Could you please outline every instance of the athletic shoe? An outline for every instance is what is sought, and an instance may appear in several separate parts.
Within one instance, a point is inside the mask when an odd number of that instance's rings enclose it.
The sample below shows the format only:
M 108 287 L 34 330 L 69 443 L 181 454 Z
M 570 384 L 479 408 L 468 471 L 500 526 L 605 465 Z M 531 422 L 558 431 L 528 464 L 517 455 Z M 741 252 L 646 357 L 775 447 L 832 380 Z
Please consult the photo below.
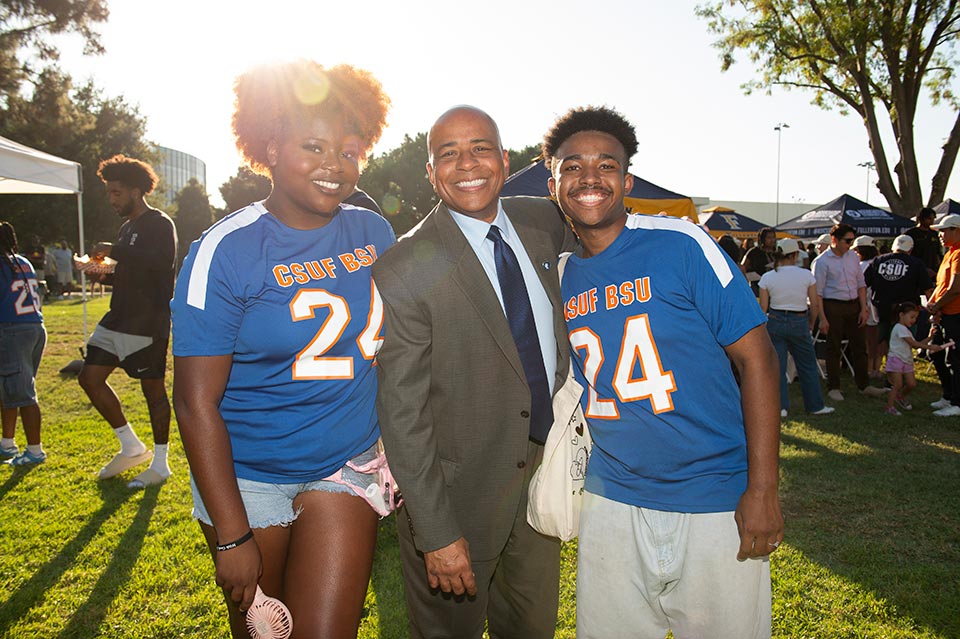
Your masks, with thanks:
M 47 457 L 45 452 L 41 451 L 39 455 L 35 455 L 28 450 L 24 450 L 24 452 L 9 461 L 8 463 L 13 466 L 23 466 L 39 464 L 45 462 Z
M 913 409 L 913 406 L 903 398 L 898 396 L 895 400 L 895 404 L 900 410 L 904 410 L 909 411 Z
M 873 386 L 869 386 L 869 385 L 859 391 L 862 394 L 872 397 L 884 397 L 889 389 L 883 389 Z
M 809 414 L 813 415 L 824 415 L 832 413 L 835 411 L 835 407 L 825 406 L 820 409 Z
M 951 406 L 951 401 L 945 398 L 942 398 L 934 402 L 930 403 L 930 407 L 934 409 L 942 409 Z
M 151 467 L 148 468 L 135 477 L 133 480 L 128 483 L 127 488 L 134 490 L 143 489 L 149 486 L 162 484 L 170 475 L 163 475 Z
M 147 461 L 151 458 L 152 454 L 150 450 L 146 450 L 138 455 L 131 456 L 125 455 L 121 452 L 116 454 L 110 462 L 99 471 L 99 479 L 103 480 L 111 478 L 127 470 Z
M 780 413 L 780 417 L 782 418 L 786 418 L 788 415 L 788 411 L 785 409 L 781 409 Z
M 895 408 L 891 406 L 889 407 L 885 407 L 883 411 L 885 414 L 893 416 L 900 416 L 903 414 Z
M 15 446 L 11 448 L 0 448 L 0 459 L 11 459 L 16 457 L 19 453 L 19 447 Z
M 833 389 L 828 392 L 828 397 L 835 401 L 843 401 L 844 397 L 839 389 Z
M 947 416 L 960 416 L 960 406 L 952 405 L 933 412 L 934 415 L 942 417 Z

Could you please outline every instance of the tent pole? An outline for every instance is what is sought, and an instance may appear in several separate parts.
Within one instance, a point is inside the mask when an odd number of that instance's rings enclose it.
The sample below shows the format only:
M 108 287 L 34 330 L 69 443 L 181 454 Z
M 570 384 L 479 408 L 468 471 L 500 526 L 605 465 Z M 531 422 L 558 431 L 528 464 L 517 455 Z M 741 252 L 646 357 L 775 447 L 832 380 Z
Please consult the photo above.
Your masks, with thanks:
M 84 356 L 86 355 L 85 349 L 88 339 L 87 308 L 86 278 L 85 273 L 81 270 L 80 275 L 83 322 L 83 331 L 84 339 L 82 348 Z M 79 239 L 80 245 L 78 254 L 86 254 L 85 246 L 84 227 L 82 196 L 82 189 L 77 192 L 78 212 Z

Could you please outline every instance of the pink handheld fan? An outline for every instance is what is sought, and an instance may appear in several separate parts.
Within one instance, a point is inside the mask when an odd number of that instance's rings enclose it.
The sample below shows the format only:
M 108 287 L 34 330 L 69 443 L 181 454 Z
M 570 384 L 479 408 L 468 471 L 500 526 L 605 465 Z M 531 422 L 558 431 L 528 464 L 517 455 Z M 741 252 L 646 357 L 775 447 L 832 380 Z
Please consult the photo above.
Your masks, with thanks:
M 292 615 L 287 607 L 278 599 L 265 595 L 258 585 L 253 603 L 246 612 L 246 623 L 252 639 L 287 639 L 291 636 L 293 625 Z

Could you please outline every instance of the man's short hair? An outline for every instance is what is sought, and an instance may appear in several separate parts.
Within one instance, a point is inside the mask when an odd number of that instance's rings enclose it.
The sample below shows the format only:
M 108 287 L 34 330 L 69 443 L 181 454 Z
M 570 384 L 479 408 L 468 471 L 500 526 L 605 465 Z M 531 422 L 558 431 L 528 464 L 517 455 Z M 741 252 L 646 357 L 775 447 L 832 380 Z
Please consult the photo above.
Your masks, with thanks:
M 758 244 L 762 244 L 765 238 L 769 234 L 775 234 L 776 232 L 773 228 L 769 227 L 762 227 L 758 232 L 757 236 L 757 240 Z
M 917 220 L 926 219 L 932 219 L 936 217 L 936 211 L 929 207 L 923 207 L 917 216 Z
M 100 162 L 97 173 L 103 182 L 118 182 L 129 188 L 137 188 L 145 195 L 153 191 L 159 180 L 152 167 L 145 162 L 119 154 Z
M 849 233 L 856 235 L 855 229 L 851 226 L 847 224 L 843 223 L 837 223 L 831 230 L 830 235 L 835 238 L 840 239 L 845 235 Z
M 572 136 L 583 131 L 596 131 L 608 134 L 618 140 L 623 147 L 626 155 L 626 164 L 622 169 L 627 170 L 630 160 L 637 150 L 638 144 L 634 128 L 624 116 L 611 108 L 587 106 L 572 109 L 557 119 L 545 135 L 542 145 L 542 152 L 547 168 L 552 170 L 552 159 L 561 145 Z

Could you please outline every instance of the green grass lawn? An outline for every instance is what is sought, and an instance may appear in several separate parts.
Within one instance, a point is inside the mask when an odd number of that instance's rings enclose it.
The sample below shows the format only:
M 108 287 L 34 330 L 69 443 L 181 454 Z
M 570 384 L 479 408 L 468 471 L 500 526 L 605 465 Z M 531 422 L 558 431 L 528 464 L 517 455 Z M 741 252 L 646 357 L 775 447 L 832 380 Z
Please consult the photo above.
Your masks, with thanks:
M 926 404 L 940 395 L 924 363 L 918 365 L 922 381 L 914 397 L 915 411 L 899 419 L 880 414 L 881 402 L 855 394 L 849 377 L 844 379 L 846 399 L 831 416 L 800 418 L 798 388 L 791 389 L 794 416 L 784 423 L 781 474 L 787 540 L 772 560 L 774 637 L 797 638 L 957 638 L 960 630 L 960 419 L 932 417 Z M 172 477 L 165 485 L 134 493 L 124 488 L 136 469 L 117 479 L 98 483 L 96 473 L 118 448 L 115 439 L 72 377 L 60 377 L 58 370 L 76 357 L 83 338 L 80 302 L 68 300 L 48 304 L 44 310 L 50 340 L 37 382 L 44 416 L 44 444 L 49 456 L 47 463 L 29 470 L 0 466 L 0 636 L 14 638 L 125 638 L 228 637 L 223 604 L 213 581 L 213 566 L 193 519 L 186 461 L 175 428 L 171 442 Z M 407 634 L 394 524 L 391 517 L 381 523 L 378 551 L 360 635 L 366 638 L 401 638 Z M 574 637 L 576 544 L 564 546 L 558 637 Z M 146 410 L 138 385 L 119 372 L 111 378 L 138 433 L 152 446 Z M 106 310 L 108 298 L 96 298 L 88 305 L 90 331 Z

